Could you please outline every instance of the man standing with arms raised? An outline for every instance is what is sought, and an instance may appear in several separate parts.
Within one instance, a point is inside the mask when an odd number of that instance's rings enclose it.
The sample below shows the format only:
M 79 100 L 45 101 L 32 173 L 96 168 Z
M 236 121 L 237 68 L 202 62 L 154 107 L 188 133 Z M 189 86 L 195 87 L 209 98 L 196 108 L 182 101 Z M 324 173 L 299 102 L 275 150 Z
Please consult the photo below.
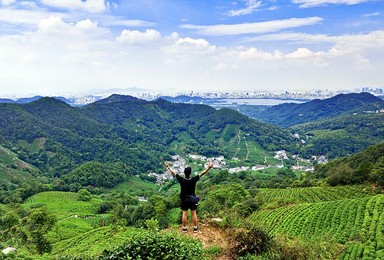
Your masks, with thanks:
M 196 211 L 197 207 L 197 203 L 194 199 L 195 195 L 195 189 L 197 181 L 213 167 L 213 164 L 209 164 L 207 168 L 198 175 L 191 178 L 192 171 L 191 167 L 186 167 L 184 171 L 185 178 L 176 173 L 170 166 L 167 161 L 165 164 L 168 170 L 172 173 L 174 177 L 176 177 L 179 183 L 181 188 L 180 193 L 182 216 L 182 231 L 187 233 L 187 224 L 188 210 L 191 209 L 192 218 L 194 226 L 194 232 L 196 233 L 198 230 L 198 220 Z

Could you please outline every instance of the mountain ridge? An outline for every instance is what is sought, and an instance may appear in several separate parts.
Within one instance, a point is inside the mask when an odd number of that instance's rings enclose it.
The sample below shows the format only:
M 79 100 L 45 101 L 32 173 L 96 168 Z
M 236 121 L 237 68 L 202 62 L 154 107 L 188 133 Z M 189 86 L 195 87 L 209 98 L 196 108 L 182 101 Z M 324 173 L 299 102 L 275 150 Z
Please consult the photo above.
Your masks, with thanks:
M 266 109 L 254 117 L 260 120 L 282 127 L 290 127 L 299 124 L 326 119 L 347 114 L 360 113 L 366 110 L 375 109 L 384 109 L 384 100 L 369 93 L 363 92 L 362 93 L 340 94 L 330 98 L 321 100 L 317 99 L 302 104 L 288 103 L 277 105 Z
M 153 101 L 142 100 L 129 96 L 113 95 L 105 99 L 80 107 L 73 107 L 55 98 L 43 97 L 36 101 L 25 104 L 0 104 L 2 115 L 0 119 L 0 134 L 9 148 L 13 148 L 24 156 L 23 159 L 36 165 L 47 174 L 59 177 L 85 162 L 91 161 L 129 163 L 129 172 L 139 172 L 154 171 L 162 166 L 162 161 L 169 156 L 169 150 L 178 148 L 178 152 L 188 153 L 192 152 L 209 156 L 228 154 L 225 150 L 226 143 L 217 142 L 224 134 L 233 138 L 241 134 L 247 134 L 248 140 L 259 144 L 266 150 L 282 149 L 293 143 L 294 139 L 288 131 L 249 118 L 235 111 L 227 109 L 218 110 L 206 105 L 199 105 L 172 103 L 161 99 Z M 39 138 L 44 138 L 44 146 L 30 154 L 25 147 L 19 145 L 20 140 L 25 140 L 30 143 Z M 227 133 L 228 125 L 233 125 Z

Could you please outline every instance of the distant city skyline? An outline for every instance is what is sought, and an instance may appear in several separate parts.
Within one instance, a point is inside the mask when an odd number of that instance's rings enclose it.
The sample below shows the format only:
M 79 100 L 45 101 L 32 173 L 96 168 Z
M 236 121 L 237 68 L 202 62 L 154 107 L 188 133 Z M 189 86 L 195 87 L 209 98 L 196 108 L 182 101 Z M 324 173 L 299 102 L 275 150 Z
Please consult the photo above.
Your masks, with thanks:
M 71 94 L 101 93 L 113 89 L 134 89 L 145 92 L 175 93 L 192 91 L 199 92 L 272 91 L 301 91 L 319 89 L 336 91 L 384 87 L 384 0 L 238 0 L 226 1 L 222 0 L 202 1 L 178 0 L 66 0 L 44 0 L 36 1 L 0 0 L 0 97 L 41 95 L 46 96 L 65 96 Z
M 226 107 L 233 104 L 264 105 L 275 105 L 283 103 L 302 103 L 317 99 L 325 99 L 330 98 L 339 94 L 346 94 L 367 92 L 380 98 L 384 99 L 384 88 L 366 88 L 350 90 L 306 90 L 302 92 L 298 91 L 272 91 L 256 90 L 252 91 L 216 92 L 198 92 L 194 91 L 184 92 L 175 92 L 145 91 L 143 92 L 135 89 L 114 89 L 106 90 L 102 93 L 88 93 L 83 95 L 79 94 L 59 95 L 50 95 L 74 106 L 89 104 L 108 97 L 115 94 L 135 97 L 144 100 L 151 101 L 160 98 L 164 98 L 172 102 L 206 104 L 216 107 Z M 40 99 L 42 95 L 32 95 L 28 96 L 24 95 L 16 96 L 0 96 L 0 102 L 11 103 L 9 102 L 26 103 Z

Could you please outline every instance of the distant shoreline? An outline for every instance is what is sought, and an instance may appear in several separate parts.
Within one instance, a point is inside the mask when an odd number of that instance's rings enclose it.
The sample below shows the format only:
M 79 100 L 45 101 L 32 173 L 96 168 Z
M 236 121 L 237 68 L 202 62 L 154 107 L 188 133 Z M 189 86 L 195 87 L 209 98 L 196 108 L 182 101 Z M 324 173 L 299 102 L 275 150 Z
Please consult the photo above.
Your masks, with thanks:
M 284 103 L 304 103 L 312 100 L 304 99 L 306 100 L 298 99 L 277 98 L 224 98 L 226 99 L 221 99 L 224 106 L 225 105 L 263 105 L 265 106 L 276 105 Z

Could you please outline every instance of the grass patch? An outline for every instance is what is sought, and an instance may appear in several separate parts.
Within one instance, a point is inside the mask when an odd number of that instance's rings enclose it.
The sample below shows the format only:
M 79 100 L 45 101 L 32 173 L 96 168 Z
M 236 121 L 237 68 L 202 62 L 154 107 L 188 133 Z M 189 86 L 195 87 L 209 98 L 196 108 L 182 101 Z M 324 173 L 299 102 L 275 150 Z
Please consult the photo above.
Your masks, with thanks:
M 120 191 L 128 193 L 132 195 L 141 196 L 148 196 L 159 191 L 160 188 L 161 187 L 151 182 L 140 179 L 142 178 L 136 177 L 131 177 L 126 181 L 124 182 L 119 184 L 111 190 L 114 191 Z
M 72 257 L 91 256 L 97 256 L 101 254 L 103 250 L 107 249 L 111 250 L 124 243 L 130 240 L 130 238 L 136 233 L 140 231 L 135 228 L 124 228 L 122 227 L 116 228 L 112 226 L 108 226 L 95 229 L 85 232 L 78 232 L 76 237 L 75 236 L 70 239 L 63 240 L 54 244 L 53 243 L 52 255 L 58 256 L 63 255 Z
M 58 192 L 53 191 L 49 192 L 43 192 L 35 195 L 27 199 L 25 203 L 23 203 L 23 207 L 30 207 L 37 204 L 37 205 L 41 204 L 45 205 L 50 213 L 55 214 L 59 221 L 60 220 L 76 215 L 83 217 L 91 216 L 97 213 L 98 206 L 102 201 L 98 198 L 93 198 L 89 201 L 79 201 L 77 198 L 77 193 L 69 192 Z
M 40 149 L 44 148 L 45 143 L 46 139 L 47 138 L 37 138 L 31 143 L 27 142 L 29 141 L 23 140 L 18 140 L 18 145 L 27 149 L 33 152 L 35 152 Z

